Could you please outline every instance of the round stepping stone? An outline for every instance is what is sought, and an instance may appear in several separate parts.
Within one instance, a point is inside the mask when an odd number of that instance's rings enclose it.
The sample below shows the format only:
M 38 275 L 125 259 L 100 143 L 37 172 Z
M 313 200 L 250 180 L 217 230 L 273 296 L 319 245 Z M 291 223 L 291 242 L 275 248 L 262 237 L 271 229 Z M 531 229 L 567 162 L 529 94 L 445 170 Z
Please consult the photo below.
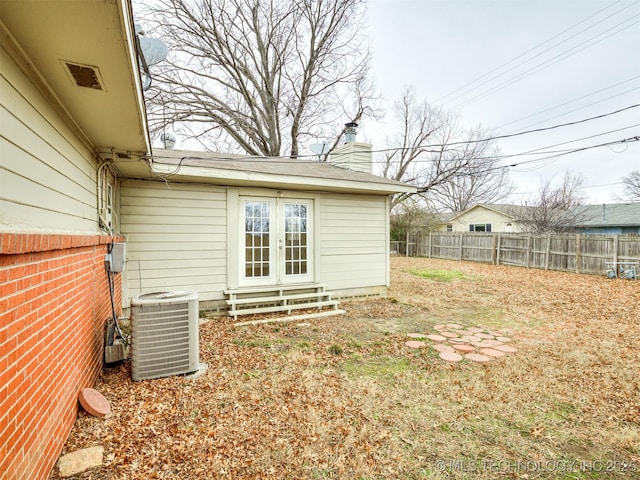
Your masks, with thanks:
M 518 351 L 519 350 L 515 348 L 508 345 L 502 345 L 500 346 L 496 346 L 495 349 L 506 353 L 514 353 Z
M 447 340 L 447 337 L 440 335 L 434 334 L 430 334 L 432 335 L 427 335 L 426 338 L 430 339 L 430 340 L 438 342 L 442 342 Z
M 503 342 L 497 340 L 491 339 L 487 339 L 483 342 L 492 346 L 498 346 L 503 345 Z
M 452 353 L 454 352 L 454 348 L 448 345 L 442 344 L 435 344 L 437 345 L 433 345 L 432 348 L 440 352 L 447 352 Z
M 454 362 L 458 362 L 462 360 L 463 358 L 462 356 L 454 352 L 441 352 L 439 355 L 440 358 L 447 361 Z
M 478 332 L 473 335 L 475 336 L 482 339 L 494 339 L 494 335 L 487 333 Z
M 460 344 L 455 344 L 457 345 L 453 345 L 453 349 L 454 349 L 460 352 L 466 353 L 470 353 L 474 351 L 475 351 L 475 347 L 471 346 L 472 345 Z
M 500 341 L 504 343 L 510 342 L 511 340 L 511 338 L 502 336 L 498 336 L 497 335 L 496 340 Z
M 494 346 L 490 344 L 485 341 L 477 341 L 475 342 L 471 342 L 473 346 L 480 348 L 490 348 Z
M 490 357 L 477 353 L 469 353 L 464 356 L 469 360 L 470 360 L 474 362 L 482 363 L 490 361 Z
M 450 323 L 445 326 L 451 329 L 461 329 L 465 328 L 461 325 L 454 323 Z
M 439 324 L 432 327 L 436 330 L 445 330 L 446 328 L 446 326 L 442 324 Z
M 500 357 L 505 356 L 505 352 L 500 351 L 496 349 L 490 348 L 485 348 L 481 349 L 481 354 L 486 355 L 492 357 Z
M 453 344 L 461 344 L 470 343 L 460 338 L 449 338 L 448 341 Z
M 420 333 L 410 333 L 406 335 L 411 338 L 426 338 L 427 336 L 427 335 Z
M 500 332 L 496 332 L 491 331 L 487 332 L 495 337 L 502 336 L 504 336 L 504 334 Z
M 84 388 L 79 395 L 79 401 L 83 408 L 91 415 L 99 417 L 104 417 L 112 411 L 108 401 L 101 393 L 94 389 L 90 388 Z
M 408 347 L 416 349 L 419 348 L 426 346 L 425 345 L 425 343 L 420 341 L 408 341 L 405 343 Z
M 471 335 L 465 335 L 467 336 L 462 336 L 461 339 L 466 342 L 470 343 L 478 341 L 478 338 L 475 337 Z
M 442 331 L 441 330 L 440 335 L 450 338 L 457 338 L 458 336 L 458 334 L 448 331 Z
M 475 333 L 479 333 L 484 332 L 484 329 L 477 327 L 469 327 L 466 329 L 470 332 Z

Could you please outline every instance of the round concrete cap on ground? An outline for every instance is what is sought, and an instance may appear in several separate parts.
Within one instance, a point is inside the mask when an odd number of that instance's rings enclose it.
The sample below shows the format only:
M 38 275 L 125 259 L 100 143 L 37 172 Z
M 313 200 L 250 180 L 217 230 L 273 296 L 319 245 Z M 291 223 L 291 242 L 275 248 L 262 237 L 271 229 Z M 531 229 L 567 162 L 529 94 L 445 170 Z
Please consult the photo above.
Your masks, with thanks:
M 101 393 L 94 389 L 90 388 L 84 388 L 79 395 L 79 401 L 83 408 L 91 415 L 99 417 L 104 417 L 111 412 L 111 408 L 109 402 Z
M 453 345 L 453 349 L 454 349 L 460 352 L 466 353 L 470 353 L 474 351 L 475 351 L 475 347 L 471 346 L 472 345 L 460 344 L 455 344 L 457 345 Z
M 408 347 L 416 349 L 419 348 L 426 346 L 425 345 L 425 343 L 420 341 L 408 341 L 405 343 Z
M 484 348 L 486 349 L 481 349 L 481 353 L 484 355 L 494 357 L 501 357 L 505 355 L 505 352 L 500 351 L 496 349 L 490 348 Z
M 482 363 L 490 361 L 490 357 L 477 353 L 470 353 L 465 355 L 467 359 L 475 362 Z
M 441 331 L 440 334 L 441 335 L 445 337 L 452 338 L 457 338 L 459 334 L 448 331 Z
M 430 340 L 438 342 L 442 342 L 447 340 L 447 337 L 440 335 L 434 334 L 430 334 L 432 335 L 427 335 L 426 338 L 430 339 Z
M 452 352 L 440 352 L 439 356 L 440 356 L 441 359 L 452 362 L 457 362 L 461 361 L 463 357 L 460 355 L 456 353 Z
M 443 352 L 455 353 L 454 352 L 454 348 L 448 345 L 442 344 L 435 344 L 437 345 L 433 345 L 432 348 L 442 353 Z
M 482 339 L 494 339 L 494 335 L 487 333 L 478 332 L 473 335 Z

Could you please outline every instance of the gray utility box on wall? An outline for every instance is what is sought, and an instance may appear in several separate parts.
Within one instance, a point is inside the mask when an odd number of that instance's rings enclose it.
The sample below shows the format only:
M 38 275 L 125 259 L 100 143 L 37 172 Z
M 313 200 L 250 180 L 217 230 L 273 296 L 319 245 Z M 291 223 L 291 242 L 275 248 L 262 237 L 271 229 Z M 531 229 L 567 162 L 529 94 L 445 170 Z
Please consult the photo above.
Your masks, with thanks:
M 105 260 L 107 267 L 110 272 L 117 273 L 123 272 L 125 267 L 126 257 L 126 243 L 113 243 L 110 248 L 110 252 L 106 255 Z
M 198 324 L 199 318 L 198 293 L 190 291 L 174 291 L 140 294 L 131 299 L 131 345 L 132 377 L 133 381 L 191 373 L 199 369 L 199 341 Z

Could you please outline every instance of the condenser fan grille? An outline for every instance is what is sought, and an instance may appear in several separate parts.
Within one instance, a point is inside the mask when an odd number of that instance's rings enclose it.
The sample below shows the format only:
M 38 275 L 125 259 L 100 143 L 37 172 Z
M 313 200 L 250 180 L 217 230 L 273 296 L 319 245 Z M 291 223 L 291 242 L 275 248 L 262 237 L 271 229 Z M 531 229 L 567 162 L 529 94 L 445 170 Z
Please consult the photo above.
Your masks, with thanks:
M 195 299 L 195 308 L 193 297 L 188 301 L 175 301 L 170 295 L 165 299 L 159 298 L 154 301 L 132 301 L 131 319 L 132 339 L 132 380 L 139 380 L 188 373 L 198 368 L 198 334 L 197 295 Z

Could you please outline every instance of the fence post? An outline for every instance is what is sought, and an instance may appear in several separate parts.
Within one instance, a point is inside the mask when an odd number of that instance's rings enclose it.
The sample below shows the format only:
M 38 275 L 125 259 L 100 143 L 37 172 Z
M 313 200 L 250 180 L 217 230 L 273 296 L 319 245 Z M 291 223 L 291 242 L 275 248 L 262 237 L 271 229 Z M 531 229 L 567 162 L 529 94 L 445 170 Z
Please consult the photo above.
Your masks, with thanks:
M 530 268 L 531 262 L 531 241 L 532 237 L 530 232 L 527 237 L 526 257 L 526 268 Z
M 429 232 L 428 249 L 428 258 L 432 258 L 432 232 Z
M 550 255 L 551 251 L 550 247 L 551 241 L 551 235 L 549 232 L 547 235 L 547 239 L 545 253 L 545 270 L 548 270 L 550 265 Z
M 491 263 L 496 265 L 496 255 L 497 239 L 497 235 L 493 233 L 492 238 Z
M 462 261 L 463 257 L 463 234 L 460 234 L 459 239 L 460 237 L 459 254 L 459 260 Z
M 613 239 L 613 257 L 614 267 L 617 271 L 618 267 L 617 266 L 618 259 L 619 243 L 619 236 L 614 234 Z
M 501 250 L 502 238 L 501 233 L 498 233 L 497 240 L 496 259 L 496 265 L 500 265 L 501 257 Z
M 581 238 L 580 234 L 576 234 L 575 253 L 575 257 L 576 267 L 575 265 L 576 273 L 579 274 L 580 273 L 581 255 Z

